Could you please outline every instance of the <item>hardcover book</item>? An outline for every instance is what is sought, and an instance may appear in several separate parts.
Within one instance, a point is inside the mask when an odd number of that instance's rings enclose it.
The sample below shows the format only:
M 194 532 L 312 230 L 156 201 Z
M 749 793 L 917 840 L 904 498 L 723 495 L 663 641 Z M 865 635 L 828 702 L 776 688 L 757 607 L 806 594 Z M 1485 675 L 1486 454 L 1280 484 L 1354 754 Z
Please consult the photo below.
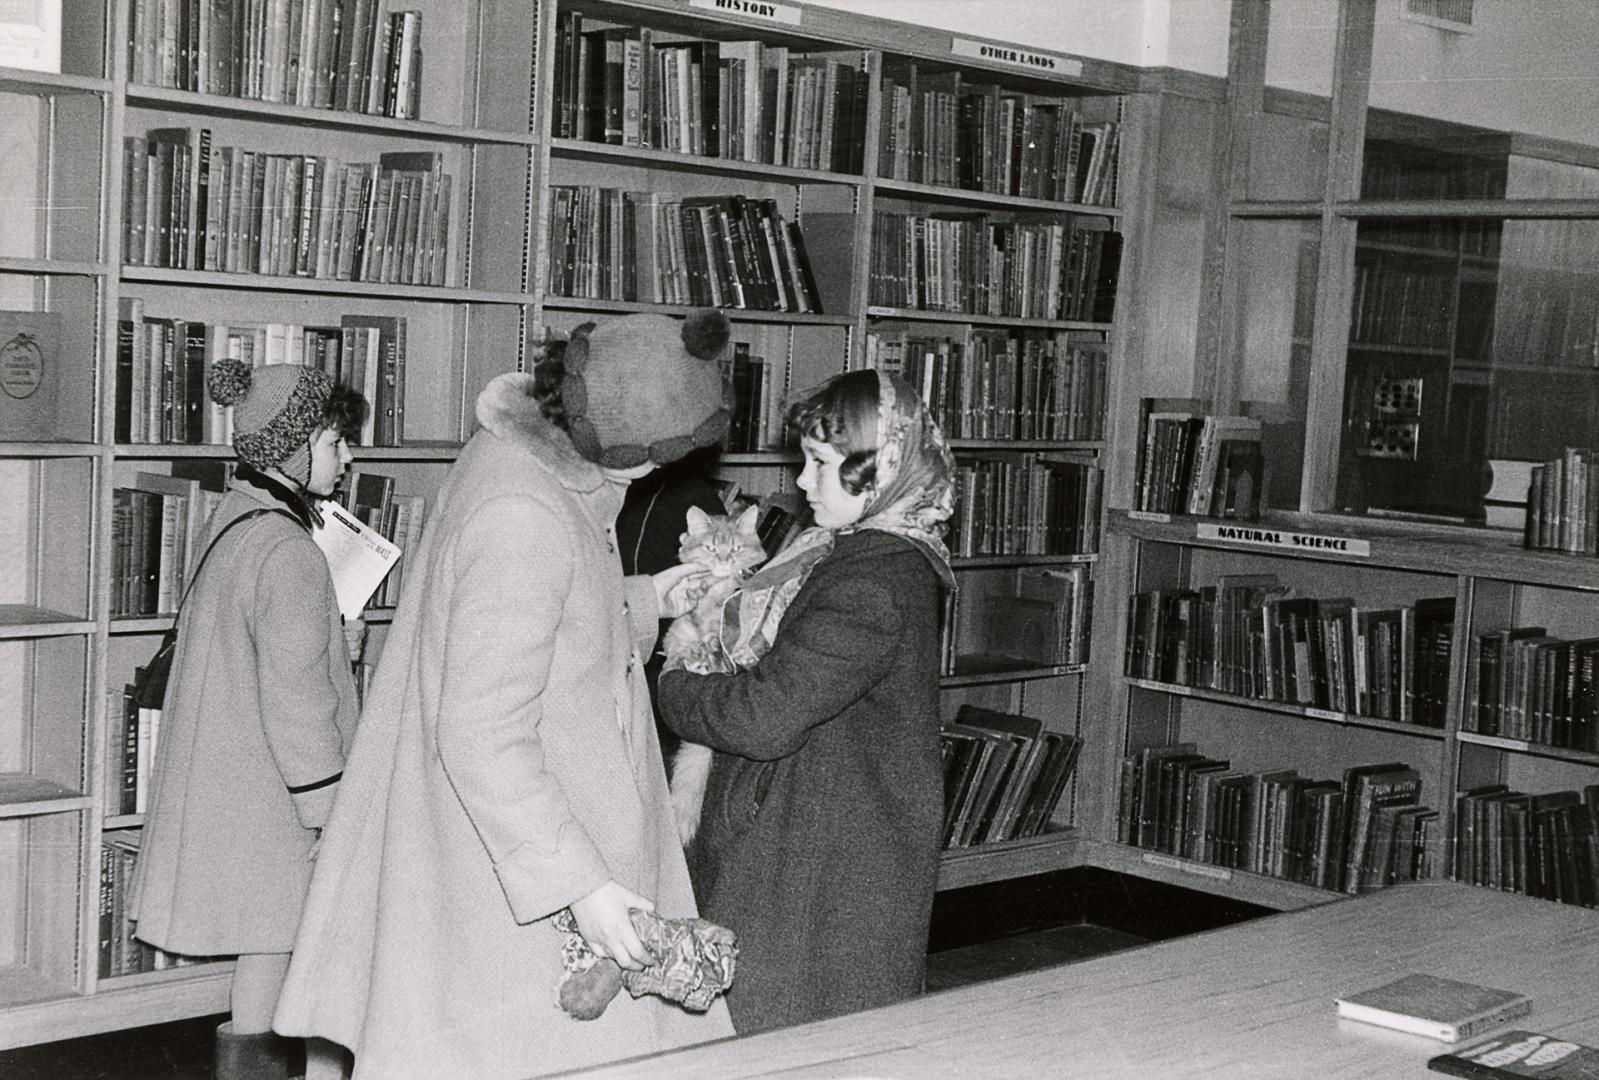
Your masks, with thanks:
M 0 311 L 0 441 L 49 441 L 61 438 L 57 399 L 60 379 L 60 358 L 61 316 L 52 312 Z
M 1378 987 L 1335 999 L 1340 1017 L 1430 1037 L 1445 1042 L 1456 1042 L 1531 1012 L 1531 998 L 1519 992 L 1488 987 L 1415 972 Z
M 1431 1058 L 1427 1064 L 1430 1069 L 1447 1075 L 1488 1080 L 1516 1080 L 1520 1078 L 1541 1078 L 1545 1080 L 1594 1080 L 1599 1077 L 1599 1049 L 1531 1031 L 1513 1030 L 1464 1050 Z

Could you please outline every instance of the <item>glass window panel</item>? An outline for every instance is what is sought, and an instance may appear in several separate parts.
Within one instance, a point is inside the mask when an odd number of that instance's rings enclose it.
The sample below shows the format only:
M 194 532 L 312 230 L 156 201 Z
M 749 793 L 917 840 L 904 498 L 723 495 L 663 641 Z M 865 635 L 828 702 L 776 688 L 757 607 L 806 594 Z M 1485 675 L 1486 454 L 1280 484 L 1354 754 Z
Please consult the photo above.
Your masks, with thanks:
M 1231 381 L 1237 392 L 1239 414 L 1260 419 L 1263 457 L 1267 463 L 1265 505 L 1276 510 L 1298 510 L 1303 463 L 1318 252 L 1318 222 L 1311 220 L 1255 220 L 1237 222 L 1242 249 L 1251 253 L 1241 268 L 1240 340 Z
M 1560 457 L 1567 447 L 1593 447 L 1599 430 L 1599 220 L 1444 219 L 1429 221 L 1363 221 L 1359 227 L 1346 374 L 1338 489 L 1339 507 L 1356 511 L 1433 515 L 1472 523 L 1509 524 L 1489 507 L 1494 461 L 1543 461 Z M 1490 502 L 1507 502 L 1502 487 Z M 1501 477 L 1516 470 L 1499 465 Z
M 1534 9 L 1500 0 L 1479 0 L 1471 6 L 1471 24 L 1462 31 L 1404 18 L 1404 3 L 1379 5 L 1373 50 L 1363 197 L 1471 198 L 1540 197 L 1560 194 L 1547 188 L 1564 181 L 1536 171 L 1522 177 L 1507 167 L 1517 152 L 1591 168 L 1599 162 L 1599 4 L 1588 2 L 1541 2 Z
M 1250 160 L 1246 198 L 1257 200 L 1303 200 L 1320 198 L 1324 190 L 1337 6 L 1324 0 L 1272 0 L 1269 15 L 1263 113 L 1249 126 Z

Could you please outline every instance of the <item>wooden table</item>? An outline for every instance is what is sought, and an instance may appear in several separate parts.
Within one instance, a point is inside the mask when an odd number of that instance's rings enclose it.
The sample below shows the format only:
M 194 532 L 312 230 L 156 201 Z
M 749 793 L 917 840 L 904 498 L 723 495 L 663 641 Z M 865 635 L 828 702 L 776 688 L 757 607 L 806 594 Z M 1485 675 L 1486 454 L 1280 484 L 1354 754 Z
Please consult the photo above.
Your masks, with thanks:
M 1532 1014 L 1511 1024 L 1599 1046 L 1599 913 L 1441 881 L 1403 886 L 1069 965 L 939 993 L 887 1008 L 584 1071 L 582 1077 L 702 1080 L 757 1076 L 947 1080 L 1036 1077 L 1372 1078 L 1434 1077 L 1424 1062 L 1447 1048 L 1442 1042 L 1339 1019 L 1332 999 L 1416 971 L 1527 992 L 1535 999 Z

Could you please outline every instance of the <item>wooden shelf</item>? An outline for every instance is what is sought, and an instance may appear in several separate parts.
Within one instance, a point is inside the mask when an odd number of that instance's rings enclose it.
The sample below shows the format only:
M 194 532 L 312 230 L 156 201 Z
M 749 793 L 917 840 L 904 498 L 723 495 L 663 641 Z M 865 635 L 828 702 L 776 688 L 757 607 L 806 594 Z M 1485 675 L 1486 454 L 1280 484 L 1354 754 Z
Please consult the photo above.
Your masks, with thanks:
M 1076 829 L 1062 829 L 1023 839 L 998 842 L 947 850 L 941 856 L 937 888 L 941 891 L 1065 869 L 1083 864 L 1081 853 L 1085 843 Z
M 54 781 L 21 773 L 0 773 L 0 818 L 11 818 L 80 811 L 90 808 L 93 801 L 79 791 Z
M 1269 514 L 1258 522 L 1230 521 L 1173 516 L 1170 521 L 1137 520 L 1124 510 L 1107 510 L 1106 529 L 1141 540 L 1344 563 L 1366 567 L 1455 576 L 1474 576 L 1599 592 L 1599 562 L 1590 557 L 1522 549 L 1516 534 L 1504 531 L 1408 523 L 1340 515 Z M 1297 533 L 1362 541 L 1370 544 L 1370 556 L 1343 554 L 1336 551 L 1279 547 L 1238 540 L 1199 538 L 1197 532 L 1200 525 L 1230 526 L 1248 533 Z
M 1100 559 L 1097 553 L 1061 555 L 989 555 L 957 556 L 951 557 L 951 567 L 956 570 L 984 569 L 1044 565 L 1092 564 Z
M 110 980 L 101 983 L 92 995 L 81 995 L 12 969 L 0 970 L 0 997 L 8 1006 L 0 1011 L 0 1050 L 145 1025 L 156 1015 L 165 1021 L 227 1012 L 234 963 L 220 962 Z
M 104 276 L 113 272 L 114 268 L 111 264 L 69 260 L 0 256 L 0 272 L 51 275 L 90 276 Z
M 934 321 L 986 326 L 1006 326 L 1050 330 L 1080 329 L 1106 331 L 1113 329 L 1113 324 L 1083 321 L 1056 320 L 917 309 L 870 305 L 866 310 L 869 317 L 907 321 Z
M 112 81 L 103 78 L 39 71 L 12 67 L 0 66 L 0 90 L 11 93 L 46 95 L 89 94 L 109 95 L 113 88 Z
M 952 450 L 959 451 L 987 450 L 1008 451 L 1076 451 L 1099 452 L 1105 450 L 1106 444 L 1103 440 L 1038 440 L 1004 439 L 950 438 L 946 442 Z
M 1058 202 L 1043 199 L 1004 195 L 943 186 L 881 178 L 875 178 L 872 185 L 879 194 L 922 201 L 954 202 L 1003 210 L 1043 211 L 1081 216 L 1089 215 L 1116 218 L 1124 213 L 1118 207 Z
M 1599 767 L 1599 752 L 1559 747 L 1525 740 L 1513 739 L 1467 731 L 1461 731 L 1455 736 L 1460 743 L 1487 747 Z
M 123 266 L 121 276 L 124 281 L 234 290 L 253 290 L 363 297 L 367 299 L 425 301 L 451 304 L 472 303 L 519 306 L 531 303 L 532 297 L 521 293 L 452 287 L 380 283 L 294 276 L 170 269 L 138 266 Z
M 1141 689 L 1242 707 L 1258 711 L 1270 712 L 1329 723 L 1380 730 L 1431 740 L 1442 740 L 1445 734 L 1442 729 L 1341 712 L 1299 704 L 1261 699 L 1127 676 L 1127 685 Z
M 662 167 L 682 171 L 710 172 L 718 175 L 782 181 L 786 183 L 831 184 L 860 188 L 865 182 L 861 176 L 655 149 L 595 143 L 579 139 L 553 138 L 549 142 L 551 157 L 607 161 L 619 165 Z
M 1112 842 L 1086 841 L 1082 844 L 1081 863 L 1283 911 L 1307 907 L 1347 898 L 1344 894 L 1241 870 L 1221 867 Z
M 95 631 L 94 621 L 48 609 L 26 604 L 0 604 L 0 639 L 31 638 L 88 634 Z
M 940 676 L 940 687 L 944 689 L 972 686 L 1011 683 L 1084 674 L 1087 665 L 1029 665 L 1010 657 L 974 656 L 961 656 L 956 666 L 968 669 Z
M 209 94 L 130 83 L 125 92 L 129 106 L 180 110 L 187 114 L 208 114 L 239 119 L 331 129 L 359 130 L 426 140 L 472 144 L 497 144 L 532 147 L 536 140 L 526 132 L 506 131 L 466 126 L 449 125 L 417 120 L 404 120 L 371 114 Z
M 603 311 L 622 314 L 633 313 L 651 313 L 682 316 L 701 308 L 695 305 L 660 304 L 643 301 L 630 301 L 546 295 L 541 306 L 550 310 Z M 834 326 L 853 326 L 855 317 L 846 315 L 812 314 L 730 308 L 724 307 L 719 309 L 732 322 L 758 322 Z

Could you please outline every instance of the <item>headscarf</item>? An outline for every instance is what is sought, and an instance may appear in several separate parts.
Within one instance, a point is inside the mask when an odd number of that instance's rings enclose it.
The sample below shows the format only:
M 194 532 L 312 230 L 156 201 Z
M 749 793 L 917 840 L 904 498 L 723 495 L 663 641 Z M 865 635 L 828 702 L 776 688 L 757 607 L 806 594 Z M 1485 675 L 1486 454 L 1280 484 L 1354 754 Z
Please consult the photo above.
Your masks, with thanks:
M 941 538 L 943 524 L 953 512 L 953 460 L 942 434 L 919 395 L 904 380 L 878 369 L 879 402 L 875 443 L 875 481 L 861 520 L 838 529 L 810 527 L 751 577 L 724 603 L 721 639 L 730 671 L 752 668 L 769 649 L 786 610 L 817 564 L 831 552 L 837 535 L 872 529 L 904 537 L 926 555 L 946 588 L 955 588 L 948 551 Z

